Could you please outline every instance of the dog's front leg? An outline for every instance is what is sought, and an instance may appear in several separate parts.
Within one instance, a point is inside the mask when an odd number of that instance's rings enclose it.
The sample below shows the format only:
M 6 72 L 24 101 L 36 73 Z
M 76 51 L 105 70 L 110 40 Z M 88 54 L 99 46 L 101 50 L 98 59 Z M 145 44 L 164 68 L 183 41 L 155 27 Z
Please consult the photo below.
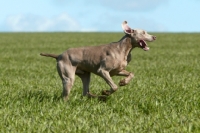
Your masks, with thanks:
M 103 69 L 99 69 L 98 72 L 100 76 L 104 79 L 111 88 L 110 90 L 105 90 L 101 93 L 104 95 L 110 96 L 108 95 L 110 95 L 118 89 L 118 86 L 115 84 L 110 76 L 109 72 Z
M 97 97 L 97 96 L 91 93 L 90 93 L 89 89 L 90 79 L 91 73 L 89 72 L 84 71 L 77 69 L 76 71 L 76 75 L 77 75 L 81 78 L 83 86 L 83 96 L 88 96 L 89 98 L 93 98 Z
M 117 75 L 120 76 L 126 76 L 126 78 L 122 79 L 119 83 L 120 86 L 124 86 L 128 84 L 134 76 L 134 74 L 125 70 L 120 71 Z

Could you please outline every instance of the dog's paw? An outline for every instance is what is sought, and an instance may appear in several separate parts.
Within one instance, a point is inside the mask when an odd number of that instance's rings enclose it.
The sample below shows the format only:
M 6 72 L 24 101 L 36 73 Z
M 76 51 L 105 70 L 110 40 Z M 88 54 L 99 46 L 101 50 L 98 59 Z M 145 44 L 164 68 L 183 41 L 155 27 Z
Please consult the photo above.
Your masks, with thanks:
M 125 86 L 127 83 L 126 84 L 125 79 L 124 79 L 119 82 L 119 86 Z
M 102 95 L 109 96 L 111 94 L 110 90 L 103 90 L 102 93 Z

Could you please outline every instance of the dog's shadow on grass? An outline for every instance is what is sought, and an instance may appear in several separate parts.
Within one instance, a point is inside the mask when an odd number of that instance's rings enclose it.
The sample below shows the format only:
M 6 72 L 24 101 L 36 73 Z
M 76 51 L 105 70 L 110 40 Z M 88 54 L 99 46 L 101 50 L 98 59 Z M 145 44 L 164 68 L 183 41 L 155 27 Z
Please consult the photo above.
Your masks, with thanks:
M 20 96 L 23 100 L 27 100 L 29 102 L 56 102 L 54 103 L 59 102 L 68 102 L 77 101 L 75 102 L 82 101 L 80 102 L 88 101 L 92 100 L 93 101 L 103 102 L 104 103 L 108 101 L 109 97 L 110 96 L 101 96 L 94 98 L 90 98 L 86 96 L 78 95 L 79 94 L 72 96 L 74 95 L 70 95 L 69 99 L 66 101 L 64 101 L 61 93 L 57 92 L 58 93 L 53 93 L 52 91 L 52 93 L 44 91 L 38 90 L 39 91 L 33 90 L 35 91 L 31 90 L 30 90 L 24 93 Z
M 55 93 L 51 94 L 46 92 L 47 91 L 40 91 L 42 90 L 35 91 L 37 90 L 31 91 L 32 90 L 25 92 L 27 93 L 22 93 L 24 94 L 20 97 L 23 98 L 25 100 L 27 100 L 31 102 L 31 101 L 44 102 L 49 101 L 54 102 L 58 102 L 62 100 L 62 98 L 60 94 Z

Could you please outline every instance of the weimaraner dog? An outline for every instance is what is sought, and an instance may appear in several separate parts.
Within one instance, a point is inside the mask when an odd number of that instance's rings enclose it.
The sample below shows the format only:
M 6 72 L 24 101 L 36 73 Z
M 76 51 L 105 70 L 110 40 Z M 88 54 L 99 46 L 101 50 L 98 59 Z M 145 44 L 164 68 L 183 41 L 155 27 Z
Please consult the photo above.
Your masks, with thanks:
M 127 21 L 122 22 L 122 27 L 125 33 L 125 35 L 117 42 L 113 42 L 108 44 L 97 46 L 91 46 L 75 48 L 71 48 L 59 55 L 41 53 L 40 55 L 55 58 L 57 61 L 57 70 L 60 77 L 62 81 L 63 87 L 63 96 L 64 100 L 67 100 L 75 79 L 75 75 L 77 75 L 81 78 L 83 85 L 83 96 L 104 98 L 110 95 L 118 89 L 118 87 L 113 81 L 111 77 L 116 75 L 119 76 L 125 76 L 125 78 L 119 82 L 119 86 L 123 86 L 128 84 L 134 76 L 132 72 L 125 71 L 125 68 L 131 60 L 131 53 L 132 49 L 137 47 L 141 48 L 146 51 L 149 50 L 145 41 L 152 41 L 156 40 L 156 36 L 150 35 L 146 31 L 137 29 L 132 29 L 128 26 Z M 103 90 L 102 95 L 98 96 L 94 95 L 89 92 L 89 88 L 90 78 L 91 72 L 103 78 L 110 87 L 110 90 Z

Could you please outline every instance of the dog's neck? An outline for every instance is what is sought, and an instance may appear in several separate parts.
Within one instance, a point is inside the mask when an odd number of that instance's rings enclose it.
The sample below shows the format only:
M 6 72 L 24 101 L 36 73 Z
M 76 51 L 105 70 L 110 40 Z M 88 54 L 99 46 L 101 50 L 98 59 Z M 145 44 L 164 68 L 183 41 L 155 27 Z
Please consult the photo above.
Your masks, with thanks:
M 134 48 L 132 44 L 132 39 L 130 35 L 127 34 L 121 38 L 118 43 L 119 43 L 121 48 L 124 50 L 129 50 L 127 49 L 132 50 Z
M 122 37 L 119 41 L 120 48 L 124 54 L 125 58 L 125 61 L 126 59 L 129 63 L 131 60 L 131 52 L 133 48 L 134 48 L 132 44 L 132 40 L 130 35 L 126 34 L 126 35 Z

